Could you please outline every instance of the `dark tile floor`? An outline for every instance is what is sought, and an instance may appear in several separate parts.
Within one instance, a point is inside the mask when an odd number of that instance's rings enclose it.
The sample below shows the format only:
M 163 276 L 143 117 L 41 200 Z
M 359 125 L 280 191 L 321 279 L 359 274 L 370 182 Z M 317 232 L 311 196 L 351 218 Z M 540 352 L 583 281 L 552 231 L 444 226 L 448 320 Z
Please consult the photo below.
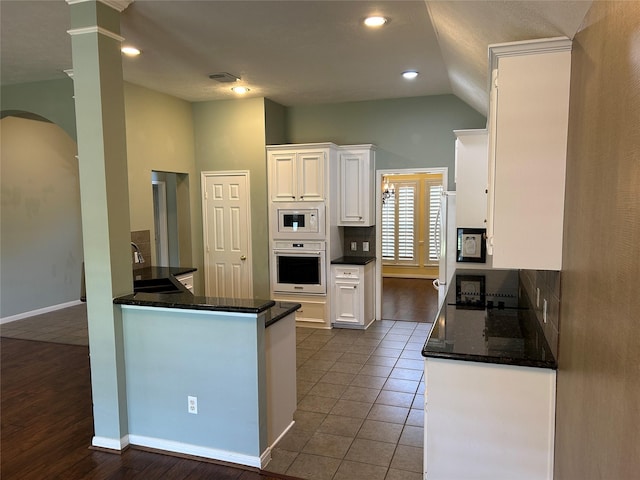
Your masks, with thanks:
M 0 336 L 5 337 L 77 345 L 88 345 L 88 329 L 86 304 L 82 303 L 71 307 L 7 323 L 0 325 Z
M 383 320 L 375 323 L 365 331 L 339 329 L 325 330 L 297 329 L 297 363 L 298 408 L 295 414 L 296 423 L 274 448 L 267 470 L 311 480 L 398 480 L 402 479 L 417 480 L 422 478 L 424 426 L 423 420 L 424 398 L 423 360 L 420 352 L 432 324 L 426 323 Z

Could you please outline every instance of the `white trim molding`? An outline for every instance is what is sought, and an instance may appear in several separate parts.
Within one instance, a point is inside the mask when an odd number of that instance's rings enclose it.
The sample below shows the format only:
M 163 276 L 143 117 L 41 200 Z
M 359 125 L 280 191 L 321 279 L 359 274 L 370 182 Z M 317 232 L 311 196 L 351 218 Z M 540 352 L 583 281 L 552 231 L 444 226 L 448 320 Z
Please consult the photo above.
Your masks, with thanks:
M 19 320 L 30 317 L 47 313 L 82 304 L 81 300 L 76 300 L 70 302 L 54 305 L 38 309 L 21 313 L 6 317 L 0 318 L 0 324 L 3 324 Z
M 92 439 L 92 446 L 94 447 L 107 449 L 116 451 L 120 451 L 129 445 L 130 442 L 129 435 L 125 435 L 125 436 L 119 439 L 107 438 L 109 437 L 94 436 Z
M 130 445 L 135 446 L 141 446 L 163 451 L 195 456 L 258 468 L 262 468 L 271 458 L 271 451 L 268 447 L 260 456 L 254 456 L 207 447 L 151 437 L 131 434 L 129 438 Z
M 79 35 L 88 34 L 92 34 L 97 33 L 108 37 L 120 42 L 124 42 L 124 37 L 123 37 L 101 27 L 95 26 L 87 27 L 78 28 L 67 30 L 67 33 L 72 36 Z
M 134 0 L 66 0 L 68 5 L 72 5 L 81 3 L 85 3 L 91 1 L 97 1 L 106 5 L 120 12 L 124 11 Z

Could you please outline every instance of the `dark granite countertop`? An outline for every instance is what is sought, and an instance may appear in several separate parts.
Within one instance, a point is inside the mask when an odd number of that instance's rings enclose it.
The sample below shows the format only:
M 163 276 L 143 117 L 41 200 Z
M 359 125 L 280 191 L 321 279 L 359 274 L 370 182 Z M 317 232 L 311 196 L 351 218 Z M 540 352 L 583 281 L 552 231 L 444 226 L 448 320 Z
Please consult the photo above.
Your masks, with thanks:
M 429 334 L 422 351 L 423 357 L 556 369 L 557 363 L 549 347 L 524 289 L 520 287 L 519 271 L 515 270 L 457 270 L 448 289 L 446 298 Z
M 275 305 L 271 307 L 269 312 L 265 321 L 265 327 L 268 327 L 288 315 L 294 312 L 300 308 L 301 304 L 297 303 L 285 302 L 277 301 Z
M 375 260 L 375 256 L 344 256 L 331 260 L 331 264 L 356 265 L 365 265 Z
M 133 270 L 133 282 L 143 280 L 152 280 L 166 278 L 171 278 L 171 276 L 177 276 L 197 271 L 196 267 L 174 267 L 152 266 L 140 268 Z
M 235 299 L 214 297 L 194 296 L 189 291 L 178 293 L 136 293 L 115 298 L 113 304 L 166 308 L 201 310 L 216 312 L 227 312 L 257 314 L 267 311 L 264 326 L 268 327 L 301 307 L 299 303 L 281 302 L 276 302 L 272 300 L 250 299 Z

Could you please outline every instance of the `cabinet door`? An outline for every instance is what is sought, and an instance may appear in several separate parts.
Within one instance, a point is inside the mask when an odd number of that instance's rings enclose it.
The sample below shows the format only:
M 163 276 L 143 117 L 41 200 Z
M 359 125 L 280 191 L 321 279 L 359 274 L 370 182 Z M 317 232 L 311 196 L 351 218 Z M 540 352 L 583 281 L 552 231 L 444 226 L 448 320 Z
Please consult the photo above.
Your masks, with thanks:
M 339 197 L 339 206 L 340 212 L 339 225 L 352 226 L 370 226 L 375 224 L 373 189 L 374 177 L 373 172 L 374 166 L 373 151 L 368 149 L 361 151 L 340 152 L 339 163 L 340 174 Z
M 363 191 L 364 183 L 364 177 L 365 161 L 363 154 L 353 153 L 340 153 L 340 222 L 343 224 L 363 224 L 364 208 L 363 204 L 366 199 L 366 195 Z
M 492 91 L 490 133 L 491 137 L 488 239 L 488 251 L 493 254 L 493 267 L 550 270 L 560 270 L 562 266 L 562 252 L 564 197 L 571 52 L 569 40 L 565 50 L 531 54 L 509 55 L 499 58 Z
M 295 167 L 296 156 L 295 152 L 287 152 L 285 153 L 274 153 L 270 154 L 271 172 L 270 186 L 271 190 L 271 201 L 285 201 L 290 202 L 296 199 L 296 165 Z
M 486 228 L 487 208 L 488 155 L 487 147 L 488 141 L 488 135 L 486 130 L 465 131 L 456 131 L 457 138 L 456 143 L 456 192 L 457 196 L 456 203 L 456 223 L 457 227 L 474 228 Z
M 360 306 L 360 301 L 361 295 L 359 283 L 347 282 L 343 282 L 336 280 L 334 290 L 335 319 L 335 322 L 356 324 L 360 325 L 363 324 Z
M 314 151 L 312 152 L 301 152 L 297 154 L 296 162 L 297 176 L 298 176 L 297 183 L 298 187 L 297 192 L 297 200 L 306 201 L 323 201 L 325 198 L 325 153 L 322 151 Z

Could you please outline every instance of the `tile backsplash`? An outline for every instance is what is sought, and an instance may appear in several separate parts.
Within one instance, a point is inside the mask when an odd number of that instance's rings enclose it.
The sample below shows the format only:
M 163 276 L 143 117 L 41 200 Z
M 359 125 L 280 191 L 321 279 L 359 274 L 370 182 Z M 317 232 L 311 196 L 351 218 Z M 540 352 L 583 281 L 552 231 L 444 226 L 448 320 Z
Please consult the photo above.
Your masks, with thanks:
M 151 249 L 150 230 L 144 230 L 140 231 L 131 231 L 131 242 L 135 243 L 139 248 L 144 259 L 144 263 L 134 263 L 134 254 L 133 256 L 134 249 L 132 245 L 131 249 L 131 258 L 132 266 L 134 270 L 141 268 L 152 266 Z
M 376 233 L 375 226 L 369 227 L 343 227 L 343 237 L 344 241 L 343 248 L 345 256 L 375 256 L 376 246 Z M 369 242 L 369 251 L 363 251 L 363 242 Z M 351 250 L 351 242 L 356 242 L 357 250 Z
M 521 280 L 534 309 L 538 321 L 543 331 L 549 345 L 556 359 L 558 358 L 558 341 L 561 287 L 561 273 L 558 271 L 534 270 L 521 270 Z M 544 301 L 547 300 L 547 308 L 546 323 L 544 317 Z M 536 304 L 539 290 L 539 303 Z

